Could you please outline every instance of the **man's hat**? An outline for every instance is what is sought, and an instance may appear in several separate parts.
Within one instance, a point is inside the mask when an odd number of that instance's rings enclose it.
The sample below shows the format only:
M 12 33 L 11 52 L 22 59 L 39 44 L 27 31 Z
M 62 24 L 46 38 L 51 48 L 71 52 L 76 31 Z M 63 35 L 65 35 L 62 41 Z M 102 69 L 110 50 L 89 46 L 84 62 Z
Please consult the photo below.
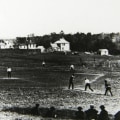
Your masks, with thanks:
M 83 109 L 80 105 L 78 108 L 78 110 L 82 110 Z
M 100 108 L 103 109 L 106 107 L 103 105 L 101 105 Z
M 110 78 L 105 78 L 105 81 L 110 81 Z
M 50 106 L 50 110 L 55 110 L 55 107 L 52 106 L 51 108 Z
M 94 105 L 92 104 L 91 103 L 90 108 L 94 108 Z

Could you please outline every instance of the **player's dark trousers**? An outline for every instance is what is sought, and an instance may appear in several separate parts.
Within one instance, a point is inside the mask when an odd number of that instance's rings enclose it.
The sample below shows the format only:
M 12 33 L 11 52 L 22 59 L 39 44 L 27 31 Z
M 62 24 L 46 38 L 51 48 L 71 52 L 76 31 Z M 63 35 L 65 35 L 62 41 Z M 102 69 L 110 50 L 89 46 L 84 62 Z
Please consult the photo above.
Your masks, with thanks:
M 86 91 L 88 87 L 92 92 L 94 90 L 92 89 L 90 84 L 88 82 L 85 86 L 85 91 Z
M 11 78 L 11 72 L 8 72 L 8 78 Z
M 70 89 L 71 85 L 73 90 L 74 89 L 74 85 L 72 81 L 71 83 L 70 81 L 68 89 Z
M 105 94 L 106 96 L 109 91 L 112 97 L 113 95 L 111 91 L 111 88 L 109 86 L 107 89 L 106 87 Z

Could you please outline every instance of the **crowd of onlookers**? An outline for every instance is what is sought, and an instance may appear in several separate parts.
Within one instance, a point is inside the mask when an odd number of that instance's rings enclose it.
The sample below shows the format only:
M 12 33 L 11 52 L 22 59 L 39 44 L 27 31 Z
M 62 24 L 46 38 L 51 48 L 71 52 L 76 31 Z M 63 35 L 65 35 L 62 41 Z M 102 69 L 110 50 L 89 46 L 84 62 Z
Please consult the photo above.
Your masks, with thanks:
M 88 110 L 84 111 L 83 112 L 83 108 L 80 106 L 76 109 L 79 109 L 73 113 L 75 114 L 72 116 L 75 116 L 71 119 L 87 120 L 120 120 L 120 111 L 119 111 L 114 115 L 112 115 L 112 119 L 110 116 L 107 110 L 106 110 L 104 105 L 101 105 L 100 108 L 100 112 L 97 112 L 99 111 L 95 109 L 94 105 L 90 105 L 90 108 Z M 56 107 L 50 107 L 46 112 L 43 117 L 56 118 L 60 118 L 63 116 L 60 116 L 55 108 Z M 33 115 L 37 115 L 37 116 L 41 115 L 39 107 L 39 104 L 36 104 L 35 107 L 34 106 L 31 110 L 31 114 Z

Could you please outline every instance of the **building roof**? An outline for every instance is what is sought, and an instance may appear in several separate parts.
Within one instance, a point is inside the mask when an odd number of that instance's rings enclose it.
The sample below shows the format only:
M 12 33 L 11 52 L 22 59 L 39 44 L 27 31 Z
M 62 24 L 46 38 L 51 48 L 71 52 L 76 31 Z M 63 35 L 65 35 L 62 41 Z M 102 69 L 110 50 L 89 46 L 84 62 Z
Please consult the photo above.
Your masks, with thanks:
M 1 46 L 5 46 L 6 44 L 1 42 L 0 45 Z
M 44 46 L 37 46 L 38 49 L 45 49 Z
M 108 49 L 99 49 L 99 51 L 108 51 Z
M 54 48 L 60 48 L 56 45 L 58 44 L 53 43 L 53 45 L 51 42 L 51 46 Z
M 58 44 L 65 43 L 70 43 L 63 38 L 61 38 L 61 39 L 55 42 L 55 44 L 57 44 L 60 43 Z

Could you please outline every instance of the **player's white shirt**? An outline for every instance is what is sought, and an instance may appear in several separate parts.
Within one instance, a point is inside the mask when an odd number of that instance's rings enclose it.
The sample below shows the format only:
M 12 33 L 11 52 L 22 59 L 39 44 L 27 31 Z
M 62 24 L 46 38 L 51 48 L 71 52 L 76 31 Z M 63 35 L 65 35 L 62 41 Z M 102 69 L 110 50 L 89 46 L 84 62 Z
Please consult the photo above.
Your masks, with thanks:
M 43 60 L 42 65 L 45 65 L 45 62 Z
M 12 71 L 11 68 L 7 68 L 7 72 L 11 72 Z
M 85 84 L 90 83 L 89 79 L 86 79 L 85 82 Z
M 69 67 L 74 69 L 74 65 L 72 65 Z

